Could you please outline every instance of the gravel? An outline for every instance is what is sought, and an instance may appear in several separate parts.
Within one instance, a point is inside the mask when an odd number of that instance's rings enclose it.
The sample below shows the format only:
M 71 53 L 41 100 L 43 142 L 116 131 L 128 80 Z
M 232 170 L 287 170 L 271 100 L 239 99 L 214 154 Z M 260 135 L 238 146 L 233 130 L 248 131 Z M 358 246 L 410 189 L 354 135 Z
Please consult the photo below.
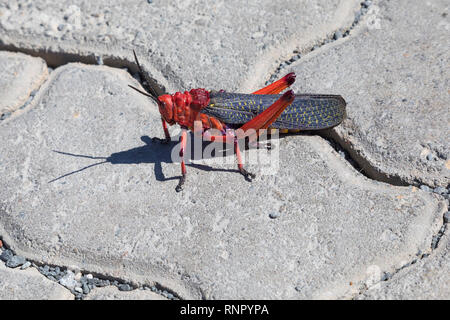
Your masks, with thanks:
M 445 223 L 449 223 L 450 221 L 450 211 L 448 211 L 444 214 L 443 218 Z
M 60 279 L 59 282 L 62 285 L 71 290 L 73 290 L 78 283 L 77 282 L 75 279 L 75 275 L 72 271 L 68 270 L 65 276 Z
M 11 268 L 15 268 L 24 264 L 25 262 L 26 264 L 26 260 L 25 258 L 21 256 L 16 255 L 14 256 L 13 256 L 9 259 L 6 262 L 6 266 Z
M 83 299 L 85 295 L 89 294 L 92 289 L 96 287 L 104 287 L 112 285 L 116 286 L 121 291 L 130 291 L 134 289 L 130 284 L 120 282 L 116 280 L 111 281 L 106 279 L 100 279 L 95 277 L 91 274 L 84 275 L 80 272 L 75 273 L 70 270 L 65 270 L 58 266 L 53 267 L 48 265 L 39 266 L 34 263 L 27 261 L 24 257 L 17 255 L 10 249 L 2 250 L 3 242 L 0 248 L 0 259 L 4 262 L 7 267 L 12 268 L 20 267 L 21 271 L 33 266 L 43 275 L 49 279 L 56 282 L 65 287 L 72 292 L 77 300 Z M 152 287 L 151 290 L 170 299 L 179 299 L 171 293 L 159 290 L 155 287 Z M 142 289 L 150 289 L 148 286 Z
M 83 295 L 84 294 L 88 294 L 90 291 L 90 289 L 87 283 L 84 283 L 82 286 Z
M 447 194 L 448 193 L 447 189 L 446 189 L 443 187 L 437 187 L 433 190 L 436 194 L 437 193 L 441 195 Z
M 0 260 L 4 261 L 5 262 L 6 262 L 15 255 L 13 253 L 11 250 L 7 249 L 8 250 L 3 251 L 1 255 L 0 256 Z
M 128 284 L 120 284 L 118 287 L 119 290 L 122 291 L 130 291 L 134 289 Z

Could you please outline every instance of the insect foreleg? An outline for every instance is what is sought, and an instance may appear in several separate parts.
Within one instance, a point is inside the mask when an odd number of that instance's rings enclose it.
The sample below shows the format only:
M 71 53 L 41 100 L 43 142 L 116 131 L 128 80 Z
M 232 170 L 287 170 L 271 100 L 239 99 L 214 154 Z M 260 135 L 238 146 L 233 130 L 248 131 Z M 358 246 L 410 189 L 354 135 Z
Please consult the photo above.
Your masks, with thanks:
M 165 136 L 165 138 L 163 139 L 157 137 L 153 137 L 152 140 L 153 141 L 158 141 L 161 143 L 166 144 L 170 142 L 171 138 L 170 134 L 168 130 L 167 123 L 162 117 L 161 119 L 163 128 Z

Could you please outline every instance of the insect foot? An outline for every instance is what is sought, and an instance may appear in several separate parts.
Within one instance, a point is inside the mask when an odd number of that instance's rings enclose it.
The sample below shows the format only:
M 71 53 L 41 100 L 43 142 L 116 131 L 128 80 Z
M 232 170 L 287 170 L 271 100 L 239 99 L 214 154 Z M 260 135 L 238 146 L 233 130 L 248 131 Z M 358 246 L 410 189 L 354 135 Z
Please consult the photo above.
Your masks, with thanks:
M 179 192 L 183 190 L 183 186 L 185 181 L 186 176 L 185 175 L 181 175 L 183 176 L 181 177 L 178 184 L 175 189 L 177 193 L 178 192 Z
M 256 175 L 245 170 L 244 168 L 240 168 L 240 173 L 244 176 L 247 181 L 252 182 L 252 178 L 253 180 L 256 176 Z

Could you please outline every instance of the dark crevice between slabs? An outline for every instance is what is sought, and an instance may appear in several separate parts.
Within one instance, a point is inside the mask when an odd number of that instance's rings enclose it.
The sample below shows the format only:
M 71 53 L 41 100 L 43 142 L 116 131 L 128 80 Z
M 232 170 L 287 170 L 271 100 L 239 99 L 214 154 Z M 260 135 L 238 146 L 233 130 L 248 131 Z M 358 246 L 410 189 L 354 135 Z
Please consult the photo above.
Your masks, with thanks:
M 291 64 L 299 60 L 303 56 L 328 44 L 345 37 L 349 36 L 351 31 L 359 24 L 363 16 L 368 13 L 373 1 L 369 0 L 366 0 L 360 3 L 360 9 L 355 13 L 355 17 L 353 22 L 351 26 L 346 29 L 342 28 L 338 29 L 331 35 L 317 44 L 301 52 L 298 50 L 294 50 L 290 58 L 280 63 L 276 70 L 265 84 L 268 85 L 273 82 L 280 78 L 280 73 Z
M 327 141 L 348 163 L 367 178 L 397 186 L 408 186 L 411 185 L 398 175 L 388 175 L 372 165 L 361 155 L 344 141 L 332 130 L 321 130 L 316 133 Z M 360 23 L 363 17 L 368 13 L 370 8 L 373 4 L 373 1 L 367 0 L 360 3 L 360 8 L 355 14 L 354 20 L 351 26 L 344 30 L 341 28 L 325 39 L 321 42 L 300 53 L 300 52 L 296 50 L 289 59 L 281 63 L 266 83 L 267 85 L 275 81 L 280 77 L 280 73 L 291 64 L 301 59 L 301 57 L 319 48 L 342 38 L 349 36 L 351 31 Z M 415 186 L 421 186 L 418 182 Z
M 86 298 L 94 288 L 99 288 L 109 286 L 114 286 L 120 291 L 149 290 L 170 300 L 180 300 L 181 298 L 177 293 L 163 285 L 156 283 L 149 285 L 145 284 L 140 286 L 131 282 L 115 277 L 85 270 L 72 270 L 67 267 L 49 264 L 44 264 L 37 261 L 31 260 L 16 254 L 4 241 L 0 235 L 0 263 L 5 263 L 6 267 L 10 268 L 14 268 L 19 271 L 31 268 L 35 268 L 44 276 L 50 280 L 55 282 L 67 289 L 74 295 L 76 300 L 82 300 Z M 80 272 L 81 277 L 77 278 L 74 276 Z
M 138 74 L 138 68 L 134 60 L 130 61 L 126 59 L 121 58 L 110 55 L 98 55 L 94 53 L 84 54 L 79 54 L 63 52 L 55 52 L 48 49 L 31 49 L 18 47 L 12 44 L 4 45 L 0 39 L 0 51 L 20 52 L 32 56 L 41 58 L 46 61 L 48 67 L 55 69 L 69 63 L 81 63 L 89 65 L 103 65 L 115 68 L 126 69 L 131 75 Z M 149 75 L 150 79 L 152 80 L 165 91 L 165 87 L 156 80 Z M 130 49 L 131 58 L 132 56 L 132 49 Z M 145 66 L 140 63 L 144 68 Z
M 71 53 L 57 52 L 53 52 L 46 49 L 38 49 L 36 50 L 18 47 L 14 45 L 5 45 L 0 41 L 0 50 L 3 51 L 24 53 L 30 56 L 42 58 L 46 63 L 49 70 L 49 74 L 56 69 L 69 63 L 80 63 L 88 65 L 103 65 L 114 68 L 124 69 L 133 77 L 139 81 L 138 67 L 134 61 L 129 61 L 125 59 L 111 56 L 91 54 L 85 55 Z M 17 111 L 23 109 L 31 103 L 37 93 L 51 77 L 49 76 L 47 80 L 42 83 L 40 87 L 32 92 L 28 100 L 16 110 L 12 112 L 6 112 L 0 115 L 0 122 L 8 118 Z M 162 92 L 166 92 L 166 88 L 150 75 L 151 74 L 146 73 L 150 80 L 153 81 L 160 88 Z M 140 62 L 142 67 L 145 68 L 141 60 Z M 132 55 L 132 50 L 129 51 Z
M 409 186 L 412 185 L 405 181 L 398 175 L 389 175 L 379 169 L 375 167 L 364 157 L 356 150 L 350 145 L 346 142 L 333 130 L 326 130 L 318 132 L 321 137 L 329 142 L 332 147 L 359 172 L 369 179 L 390 184 L 396 186 Z M 415 186 L 419 187 L 421 185 L 419 183 Z

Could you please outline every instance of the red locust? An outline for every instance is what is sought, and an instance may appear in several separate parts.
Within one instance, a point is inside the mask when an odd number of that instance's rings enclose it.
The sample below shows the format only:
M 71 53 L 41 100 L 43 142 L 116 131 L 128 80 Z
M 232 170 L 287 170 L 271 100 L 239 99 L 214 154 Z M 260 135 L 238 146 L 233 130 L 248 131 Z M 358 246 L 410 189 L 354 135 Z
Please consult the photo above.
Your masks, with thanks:
M 167 125 L 179 124 L 182 130 L 180 138 L 181 177 L 176 189 L 177 193 L 182 190 L 186 177 L 186 168 L 183 156 L 186 148 L 187 131 L 190 130 L 202 136 L 204 140 L 233 144 L 236 156 L 239 171 L 249 182 L 256 176 L 244 169 L 239 147 L 238 140 L 248 137 L 249 141 L 254 142 L 264 129 L 278 129 L 282 132 L 297 132 L 301 130 L 317 130 L 333 127 L 341 123 L 346 115 L 346 101 L 339 95 L 311 94 L 294 94 L 292 90 L 279 94 L 295 81 L 295 73 L 289 73 L 279 80 L 251 94 L 229 93 L 222 91 L 209 91 L 202 88 L 194 89 L 182 93 L 177 91 L 174 95 L 165 94 L 143 71 L 133 50 L 141 81 L 141 85 L 147 92 L 142 91 L 130 85 L 135 90 L 153 99 L 159 107 L 165 138 L 160 140 L 166 143 L 170 141 L 170 136 Z

